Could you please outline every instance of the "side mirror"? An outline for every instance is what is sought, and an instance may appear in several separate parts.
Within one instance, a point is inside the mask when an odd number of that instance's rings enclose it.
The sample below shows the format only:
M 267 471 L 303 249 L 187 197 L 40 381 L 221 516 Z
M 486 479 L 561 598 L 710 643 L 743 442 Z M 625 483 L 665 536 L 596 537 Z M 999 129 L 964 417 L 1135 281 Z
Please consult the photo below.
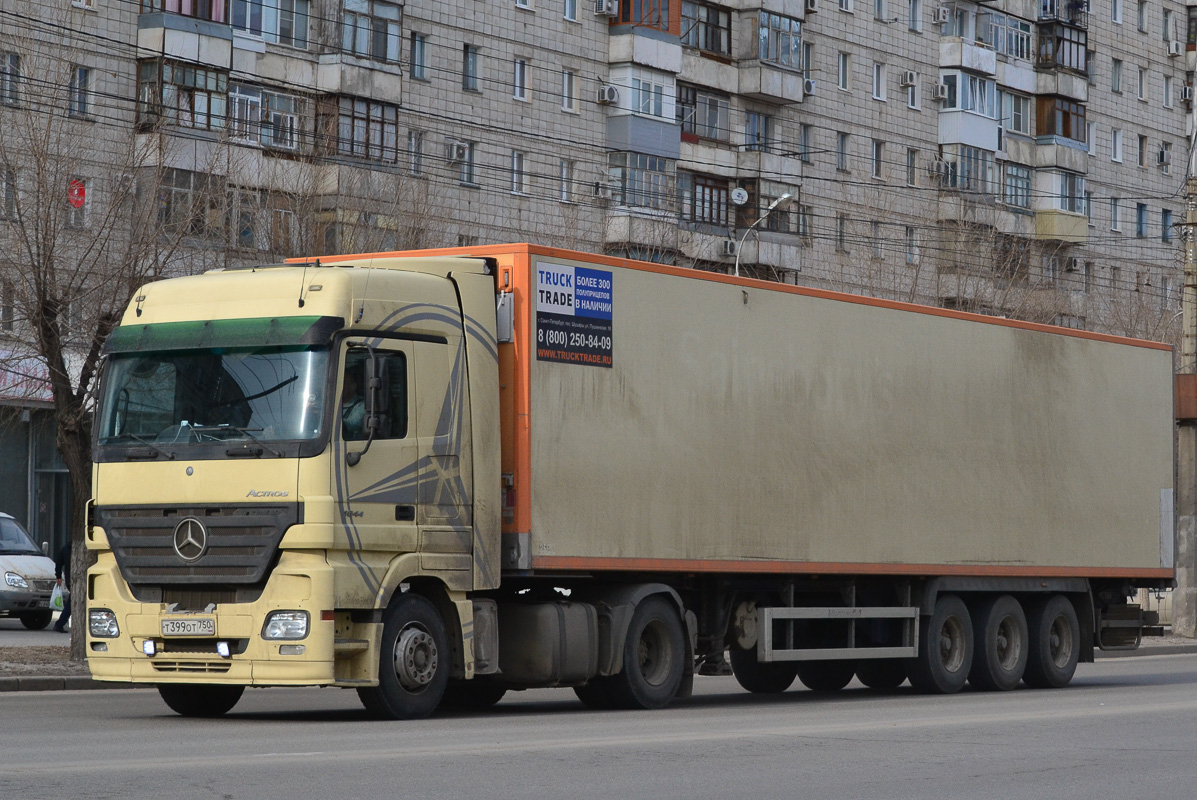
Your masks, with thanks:
M 364 428 L 367 435 L 365 446 L 361 452 L 346 452 L 346 462 L 351 468 L 360 462 L 362 456 L 368 451 L 373 440 L 386 429 L 389 411 L 389 370 L 387 358 L 379 356 L 371 350 L 371 358 L 365 362 L 365 391 L 363 399 L 364 418 Z

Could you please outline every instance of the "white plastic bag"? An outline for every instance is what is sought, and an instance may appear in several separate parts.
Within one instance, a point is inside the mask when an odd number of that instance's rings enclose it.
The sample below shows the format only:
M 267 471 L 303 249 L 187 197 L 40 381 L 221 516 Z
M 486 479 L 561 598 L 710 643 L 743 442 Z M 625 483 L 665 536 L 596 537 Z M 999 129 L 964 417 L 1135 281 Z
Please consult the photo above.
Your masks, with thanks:
M 63 611 L 67 602 L 69 602 L 69 592 L 66 591 L 61 584 L 56 584 L 52 592 L 50 600 L 50 609 L 58 611 Z

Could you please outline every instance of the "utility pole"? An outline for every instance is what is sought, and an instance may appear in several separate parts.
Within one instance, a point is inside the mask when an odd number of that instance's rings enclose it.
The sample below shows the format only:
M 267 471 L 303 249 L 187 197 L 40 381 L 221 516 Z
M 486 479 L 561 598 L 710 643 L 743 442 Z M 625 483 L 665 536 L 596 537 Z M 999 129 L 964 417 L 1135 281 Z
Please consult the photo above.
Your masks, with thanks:
M 1175 634 L 1187 637 L 1197 637 L 1197 419 L 1178 419 L 1174 558 L 1178 587 L 1173 591 L 1172 629 Z M 1178 366 L 1177 391 L 1192 390 L 1197 382 L 1197 145 L 1197 103 L 1189 120 L 1190 144 L 1185 186 L 1184 263 L 1184 280 L 1182 298 L 1181 358 Z

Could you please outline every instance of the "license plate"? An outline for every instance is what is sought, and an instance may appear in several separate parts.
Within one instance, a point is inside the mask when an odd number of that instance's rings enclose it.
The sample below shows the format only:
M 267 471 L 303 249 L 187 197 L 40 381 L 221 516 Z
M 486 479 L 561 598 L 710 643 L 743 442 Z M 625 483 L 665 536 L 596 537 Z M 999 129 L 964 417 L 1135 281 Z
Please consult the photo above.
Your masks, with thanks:
M 215 620 L 211 618 L 187 618 L 185 619 L 162 619 L 161 624 L 161 632 L 164 637 L 175 636 L 215 636 Z

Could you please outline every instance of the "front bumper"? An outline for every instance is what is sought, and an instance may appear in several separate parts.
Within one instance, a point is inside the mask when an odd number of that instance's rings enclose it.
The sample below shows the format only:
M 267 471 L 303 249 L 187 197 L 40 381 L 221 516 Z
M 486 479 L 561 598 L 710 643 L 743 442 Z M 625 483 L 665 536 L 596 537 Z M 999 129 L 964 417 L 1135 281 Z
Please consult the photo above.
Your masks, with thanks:
M 328 685 L 334 683 L 334 621 L 321 618 L 324 611 L 332 608 L 332 571 L 324 558 L 315 554 L 290 551 L 282 554 L 260 598 L 252 603 L 229 604 L 183 616 L 214 619 L 216 635 L 197 637 L 164 637 L 161 621 L 181 617 L 177 614 L 167 614 L 164 604 L 139 602 L 129 593 L 111 553 L 103 552 L 88 574 L 94 592 L 88 603 L 89 609 L 107 609 L 114 613 L 121 632 L 114 638 L 93 637 L 86 624 L 88 665 L 94 679 L 106 681 L 157 683 L 200 683 L 263 686 Z M 303 640 L 267 640 L 262 637 L 263 622 L 269 612 L 283 609 L 305 611 L 309 614 L 309 633 Z M 218 653 L 222 642 L 228 649 L 228 657 Z M 146 655 L 146 643 L 151 642 L 153 655 Z
M 0 613 L 6 613 L 12 615 L 37 611 L 48 610 L 51 592 L 46 592 L 31 590 L 10 588 L 5 585 L 0 591 Z

